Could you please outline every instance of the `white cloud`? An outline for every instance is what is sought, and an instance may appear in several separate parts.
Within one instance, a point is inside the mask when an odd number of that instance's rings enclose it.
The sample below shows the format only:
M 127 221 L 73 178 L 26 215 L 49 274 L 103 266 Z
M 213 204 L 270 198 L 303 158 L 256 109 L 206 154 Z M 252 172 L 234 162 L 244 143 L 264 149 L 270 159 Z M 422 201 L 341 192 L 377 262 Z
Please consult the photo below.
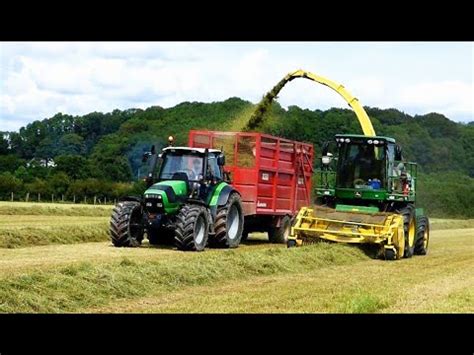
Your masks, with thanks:
M 473 114 L 474 110 L 473 106 L 474 100 L 474 90 L 473 86 L 465 82 L 457 81 L 444 81 L 440 82 L 431 82 L 415 84 L 402 89 L 400 93 L 400 101 L 403 105 L 417 109 L 422 109 L 432 112 L 432 111 L 441 112 L 449 116 L 454 115 L 470 116 L 474 120 Z
M 397 44 L 396 56 L 392 48 L 370 44 L 322 43 L 229 43 L 182 42 L 174 43 L 150 42 L 81 42 L 77 43 L 59 42 L 22 43 L 0 43 L 0 130 L 17 129 L 27 122 L 52 116 L 56 113 L 83 114 L 93 111 L 106 111 L 136 107 L 145 108 L 152 105 L 173 106 L 183 101 L 218 101 L 233 96 L 256 102 L 287 73 L 300 68 L 308 70 L 342 83 L 363 105 L 398 108 L 412 114 L 422 114 L 432 111 L 438 111 L 453 119 L 473 119 L 473 77 L 472 61 L 463 59 L 466 52 L 463 46 L 462 52 L 444 51 L 444 61 L 438 61 L 425 53 L 427 46 L 410 46 L 404 55 L 404 44 Z M 306 80 L 298 79 L 288 84 L 278 97 L 282 106 L 297 105 L 311 109 L 348 106 L 343 99 L 329 89 Z M 425 72 L 410 71 L 406 65 L 403 70 L 395 70 L 403 60 L 418 68 L 427 63 Z M 443 74 L 439 81 L 427 81 L 426 76 L 432 72 L 434 78 L 439 73 Z M 445 56 L 452 55 L 452 62 Z M 453 77 L 448 82 L 445 77 Z

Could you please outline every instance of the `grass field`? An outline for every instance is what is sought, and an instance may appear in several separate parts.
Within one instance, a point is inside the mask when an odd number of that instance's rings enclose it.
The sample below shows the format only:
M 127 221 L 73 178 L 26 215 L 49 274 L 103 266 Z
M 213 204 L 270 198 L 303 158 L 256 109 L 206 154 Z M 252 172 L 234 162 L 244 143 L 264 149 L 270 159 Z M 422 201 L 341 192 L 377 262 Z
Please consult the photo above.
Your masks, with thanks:
M 109 219 L 113 206 L 109 205 L 102 206 L 71 204 L 49 203 L 0 202 L 0 248 L 13 248 L 37 245 L 58 244 L 99 241 L 108 241 L 108 227 Z
M 332 312 L 341 313 L 474 312 L 474 220 L 433 220 L 429 254 L 392 262 L 373 259 L 359 248 L 340 244 L 321 244 L 289 249 L 282 245 L 267 244 L 261 235 L 253 235 L 248 242 L 233 250 L 208 249 L 201 253 L 180 252 L 168 247 L 150 247 L 146 241 L 141 248 L 127 249 L 112 247 L 107 240 L 108 217 L 97 215 L 109 207 L 79 206 L 54 206 L 60 215 L 35 213 L 35 208 L 47 209 L 53 206 L 33 205 L 16 206 L 7 213 L 8 203 L 0 203 L 0 312 L 206 312 L 237 312 L 241 313 L 258 312 Z M 102 241 L 90 242 L 95 232 L 87 237 L 86 229 L 96 230 Z M 79 214 L 89 213 L 96 217 Z

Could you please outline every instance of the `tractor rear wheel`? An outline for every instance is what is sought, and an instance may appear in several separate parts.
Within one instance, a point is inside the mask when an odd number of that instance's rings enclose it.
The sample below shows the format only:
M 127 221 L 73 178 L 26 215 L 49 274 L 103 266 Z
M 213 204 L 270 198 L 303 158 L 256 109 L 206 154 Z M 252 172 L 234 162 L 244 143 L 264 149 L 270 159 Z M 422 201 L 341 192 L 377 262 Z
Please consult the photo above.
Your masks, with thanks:
M 422 216 L 419 221 L 417 231 L 417 239 L 415 245 L 415 254 L 418 255 L 426 255 L 427 253 L 429 241 L 429 234 L 430 232 L 429 221 L 428 217 L 424 216 Z
M 236 193 L 232 193 L 229 197 L 227 203 L 217 210 L 214 226 L 215 234 L 209 239 L 210 245 L 215 247 L 228 248 L 236 248 L 240 243 L 242 235 L 244 221 L 241 197 Z
M 280 222 L 280 227 L 271 227 L 268 232 L 269 240 L 272 243 L 287 243 L 289 234 L 290 234 L 291 224 L 291 218 L 288 216 L 284 216 Z
M 410 258 L 413 256 L 415 248 L 416 230 L 415 209 L 413 205 L 408 205 L 396 211 L 404 217 L 404 221 L 405 244 L 403 258 Z
M 186 204 L 181 209 L 176 217 L 176 221 L 174 233 L 174 242 L 177 249 L 182 250 L 200 251 L 204 250 L 208 239 L 209 225 L 208 212 L 206 208 L 200 205 Z
M 136 247 L 140 245 L 143 239 L 144 231 L 142 216 L 142 209 L 140 203 L 133 201 L 123 201 L 125 202 L 120 202 L 114 207 L 110 222 L 110 234 L 113 245 L 117 247 Z

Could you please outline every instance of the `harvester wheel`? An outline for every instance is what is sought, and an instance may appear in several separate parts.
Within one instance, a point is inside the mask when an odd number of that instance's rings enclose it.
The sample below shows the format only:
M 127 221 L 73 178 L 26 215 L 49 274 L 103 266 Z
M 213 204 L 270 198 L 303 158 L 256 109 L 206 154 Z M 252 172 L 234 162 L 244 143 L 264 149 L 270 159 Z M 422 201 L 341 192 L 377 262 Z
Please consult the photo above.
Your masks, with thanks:
M 384 259 L 387 260 L 396 260 L 396 251 L 392 249 L 390 249 L 384 248 Z
M 110 222 L 110 235 L 113 245 L 117 247 L 136 247 L 140 245 L 143 239 L 144 231 L 142 220 L 142 209 L 140 203 L 133 201 L 123 201 L 125 202 L 120 202 L 114 207 Z
M 269 232 L 268 230 L 269 241 L 272 243 L 287 243 L 289 234 L 290 234 L 291 224 L 291 218 L 288 216 L 284 216 L 281 221 L 280 223 L 280 227 L 270 227 Z
M 154 229 L 150 228 L 147 233 L 148 239 L 150 244 L 152 245 L 167 244 L 165 245 L 173 244 L 174 238 L 174 231 L 166 228 Z
M 429 221 L 428 217 L 424 216 L 422 217 L 421 217 L 418 224 L 417 233 L 417 239 L 415 245 L 415 254 L 418 255 L 426 255 L 427 253 L 429 241 L 429 234 L 430 232 Z
M 215 233 L 209 240 L 210 245 L 214 247 L 229 248 L 236 248 L 240 243 L 242 235 L 244 220 L 241 199 L 238 193 L 232 193 L 229 197 L 227 203 L 217 210 L 216 218 L 214 225 Z
M 295 240 L 288 240 L 287 243 L 287 247 L 289 248 L 296 247 L 297 244 Z
M 248 238 L 249 234 L 250 233 L 244 230 L 242 233 L 241 242 L 246 241 Z
M 415 209 L 412 205 L 408 205 L 397 211 L 397 213 L 403 215 L 404 221 L 405 244 L 403 258 L 410 258 L 413 256 L 415 248 L 416 230 Z
M 176 217 L 176 221 L 174 233 L 174 241 L 176 248 L 180 250 L 203 251 L 207 243 L 209 230 L 208 217 L 208 212 L 206 208 L 200 205 L 186 204 L 181 209 Z

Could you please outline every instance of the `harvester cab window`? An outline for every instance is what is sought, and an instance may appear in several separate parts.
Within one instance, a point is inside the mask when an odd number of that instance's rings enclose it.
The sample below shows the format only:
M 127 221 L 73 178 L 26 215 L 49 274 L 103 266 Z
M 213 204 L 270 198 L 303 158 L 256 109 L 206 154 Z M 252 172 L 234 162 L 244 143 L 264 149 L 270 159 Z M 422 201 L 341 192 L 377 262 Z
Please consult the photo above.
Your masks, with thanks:
M 385 150 L 381 147 L 375 148 L 375 146 L 364 143 L 352 143 L 350 144 L 343 144 L 340 149 L 339 162 L 338 187 L 347 188 L 356 188 L 379 189 L 383 187 L 385 182 Z

